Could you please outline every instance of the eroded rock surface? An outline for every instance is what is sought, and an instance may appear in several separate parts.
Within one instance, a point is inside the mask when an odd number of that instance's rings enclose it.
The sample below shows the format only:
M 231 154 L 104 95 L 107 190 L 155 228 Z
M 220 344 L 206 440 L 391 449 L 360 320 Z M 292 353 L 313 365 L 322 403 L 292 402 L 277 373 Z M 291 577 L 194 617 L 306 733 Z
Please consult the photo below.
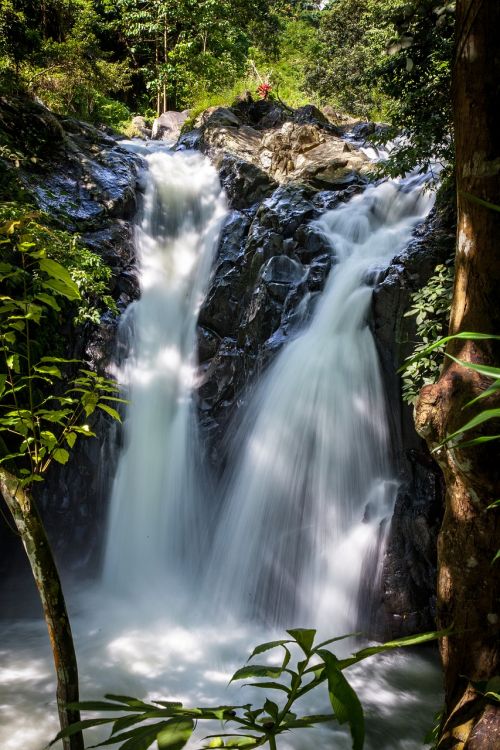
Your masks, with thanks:
M 180 147 L 197 147 L 209 155 L 225 176 L 225 186 L 229 181 L 227 175 L 231 173 L 237 185 L 228 189 L 229 198 L 233 201 L 235 195 L 241 203 L 241 195 L 257 181 L 263 190 L 271 191 L 275 184 L 304 183 L 319 189 L 340 189 L 353 184 L 365 184 L 372 169 L 371 164 L 363 152 L 340 137 L 340 130 L 330 123 L 321 112 L 312 106 L 291 110 L 267 101 L 255 102 L 243 102 L 231 108 L 213 108 L 206 111 L 198 118 L 195 130 L 180 138 Z

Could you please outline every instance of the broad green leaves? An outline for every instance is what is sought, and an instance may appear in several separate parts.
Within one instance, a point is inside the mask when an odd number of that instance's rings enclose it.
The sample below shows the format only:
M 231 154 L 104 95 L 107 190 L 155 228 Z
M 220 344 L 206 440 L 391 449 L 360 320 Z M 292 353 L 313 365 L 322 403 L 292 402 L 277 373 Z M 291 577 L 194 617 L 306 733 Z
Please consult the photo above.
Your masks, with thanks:
M 121 420 L 114 406 L 123 400 L 118 398 L 116 384 L 90 370 L 80 368 L 75 376 L 77 360 L 51 356 L 39 356 L 50 344 L 42 346 L 34 342 L 50 334 L 53 317 L 61 315 L 62 305 L 81 300 L 79 288 L 68 269 L 47 254 L 53 246 L 47 244 L 52 237 L 59 234 L 36 223 L 36 214 L 28 214 L 15 220 L 7 221 L 0 226 L 0 242 L 5 246 L 7 262 L 0 263 L 0 283 L 8 293 L 0 296 L 0 359 L 3 363 L 0 379 L 0 429 L 5 447 L 0 455 L 0 464 L 4 463 L 18 477 L 21 487 L 40 480 L 52 463 L 67 464 L 78 437 L 95 436 L 87 422 L 98 408 L 113 419 Z
M 327 722 L 335 722 L 349 725 L 353 750 L 363 750 L 365 732 L 363 709 L 356 693 L 343 673 L 344 669 L 373 655 L 404 646 L 412 646 L 446 635 L 449 631 L 429 633 L 366 648 L 341 661 L 331 651 L 324 649 L 326 645 L 351 636 L 340 636 L 315 644 L 316 631 L 311 629 L 288 630 L 291 639 L 262 643 L 254 649 L 249 659 L 275 649 L 284 651 L 284 660 L 281 668 L 270 665 L 246 665 L 233 674 L 232 680 L 258 678 L 251 685 L 266 692 L 263 704 L 255 708 L 250 705 L 188 708 L 179 703 L 160 701 L 145 702 L 129 696 L 107 695 L 107 701 L 89 701 L 71 705 L 78 710 L 116 714 L 110 718 L 85 720 L 78 725 L 80 730 L 109 723 L 112 727 L 109 738 L 91 747 L 99 747 L 121 743 L 118 750 L 148 750 L 157 742 L 158 750 L 182 750 L 191 736 L 196 721 L 216 719 L 224 723 L 224 731 L 206 736 L 202 748 L 253 748 L 267 746 L 272 750 L 277 749 L 277 740 L 283 734 L 292 730 L 305 729 Z M 300 716 L 293 712 L 297 700 L 326 681 L 332 713 Z M 285 693 L 281 704 L 267 696 L 269 690 L 277 690 Z M 78 730 L 75 725 L 60 732 L 53 742 Z M 288 667 L 293 648 L 297 655 L 293 668 Z M 274 682 L 276 676 L 285 679 L 282 683 Z
M 363 708 L 355 692 L 342 673 L 340 663 L 333 654 L 325 650 L 320 650 L 319 654 L 324 661 L 330 701 L 336 719 L 340 724 L 349 723 L 353 745 L 353 750 L 363 750 L 365 732 Z

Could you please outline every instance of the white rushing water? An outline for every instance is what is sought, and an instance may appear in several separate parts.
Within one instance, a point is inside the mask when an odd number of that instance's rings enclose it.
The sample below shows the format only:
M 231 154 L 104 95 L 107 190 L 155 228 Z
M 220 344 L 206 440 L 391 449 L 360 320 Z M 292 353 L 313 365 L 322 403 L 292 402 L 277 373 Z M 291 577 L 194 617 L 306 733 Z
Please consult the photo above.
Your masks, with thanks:
M 142 218 L 135 234 L 140 276 L 141 297 L 128 311 L 121 330 L 131 351 L 118 374 L 130 401 L 125 427 L 125 442 L 113 487 L 104 568 L 104 584 L 108 589 L 126 591 L 133 595 L 144 591 L 150 599 L 152 587 L 166 588 L 166 580 L 185 575 L 192 586 L 194 578 L 193 561 L 200 558 L 204 514 L 207 503 L 207 480 L 203 476 L 192 396 L 196 364 L 196 325 L 199 308 L 205 295 L 221 223 L 226 213 L 226 207 L 216 171 L 205 157 L 195 152 L 186 154 L 170 152 L 164 146 L 151 152 L 139 147 L 146 156 L 148 173 Z
M 113 488 L 102 586 L 83 593 L 79 582 L 68 594 L 84 698 L 100 698 L 107 692 L 182 701 L 188 706 L 262 701 L 257 690 L 226 684 L 256 644 L 282 636 L 282 627 L 320 627 L 327 637 L 351 630 L 356 623 L 361 570 L 370 561 L 373 580 L 378 574 L 386 518 L 391 514 L 396 487 L 392 472 L 386 410 L 375 345 L 368 324 L 373 272 L 404 247 L 433 201 L 416 178 L 371 187 L 345 205 L 327 213 L 316 223 L 331 245 L 335 263 L 313 315 L 298 336 L 284 347 L 255 390 L 240 428 L 223 486 L 222 512 L 210 537 L 211 487 L 203 471 L 192 398 L 196 367 L 196 323 L 226 208 L 215 170 L 201 154 L 169 152 L 164 146 L 132 147 L 145 155 L 148 167 L 143 214 L 136 232 L 142 298 L 129 309 L 121 330 L 129 354 L 119 367 L 118 376 L 128 399 L 124 443 Z M 40 750 L 57 731 L 53 670 L 46 631 L 39 619 L 2 623 L 0 635 L 0 750 Z M 422 738 L 439 703 L 438 671 L 431 659 L 398 653 L 348 670 L 347 676 L 360 695 L 368 716 L 367 750 L 422 750 Z M 291 732 L 280 741 L 279 750 L 350 749 L 347 731 L 326 724 L 312 730 Z M 325 690 L 309 694 L 305 713 L 325 713 L 329 707 Z
M 215 553 L 206 584 L 223 608 L 283 625 L 291 622 L 319 626 L 326 622 L 335 633 L 348 632 L 357 626 L 360 573 L 367 556 L 371 556 L 375 578 L 381 551 L 381 525 L 392 513 L 397 485 L 392 474 L 386 406 L 375 343 L 368 322 L 374 269 L 384 267 L 409 241 L 413 228 L 427 214 L 433 199 L 431 193 L 424 193 L 418 177 L 399 182 L 388 182 L 369 188 L 346 204 L 324 214 L 316 224 L 330 244 L 336 262 L 308 327 L 283 349 L 263 379 L 248 407 L 248 422 L 240 429 L 241 456 L 229 480 L 226 503 L 214 546 Z

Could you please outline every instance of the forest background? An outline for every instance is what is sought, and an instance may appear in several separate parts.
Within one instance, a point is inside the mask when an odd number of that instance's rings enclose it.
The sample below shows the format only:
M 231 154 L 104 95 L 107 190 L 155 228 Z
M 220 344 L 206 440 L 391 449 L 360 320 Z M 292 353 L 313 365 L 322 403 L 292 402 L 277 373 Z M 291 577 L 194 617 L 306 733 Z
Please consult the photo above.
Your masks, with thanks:
M 382 120 L 415 135 L 402 151 L 399 172 L 432 154 L 440 158 L 451 157 L 451 117 L 449 81 L 454 23 L 454 3 L 431 0 L 335 0 L 328 2 L 299 0 L 116 0 L 0 0 L 0 94 L 23 91 L 38 98 L 57 114 L 71 115 L 132 136 L 131 118 L 134 114 L 152 118 L 163 111 L 190 109 L 193 116 L 209 106 L 230 104 L 247 89 L 254 95 L 261 82 L 271 83 L 273 94 L 294 108 L 310 102 L 361 118 Z

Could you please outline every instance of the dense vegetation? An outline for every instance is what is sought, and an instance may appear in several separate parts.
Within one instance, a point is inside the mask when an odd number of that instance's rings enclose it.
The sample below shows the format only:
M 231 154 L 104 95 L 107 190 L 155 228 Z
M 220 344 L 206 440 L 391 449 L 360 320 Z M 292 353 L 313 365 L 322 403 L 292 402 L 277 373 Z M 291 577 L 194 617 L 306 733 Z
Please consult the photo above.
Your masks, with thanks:
M 453 3 L 444 4 L 438 0 L 416 3 L 411 0 L 334 0 L 325 5 L 315 0 L 253 0 L 247 3 L 240 0 L 119 0 L 116 4 L 103 0 L 3 0 L 0 9 L 0 91 L 23 90 L 38 98 L 55 111 L 117 128 L 125 128 L 133 113 L 149 117 L 166 110 L 191 108 L 198 111 L 212 104 L 229 104 L 246 89 L 254 94 L 260 82 L 269 82 L 275 95 L 291 106 L 312 103 L 332 106 L 339 111 L 363 118 L 383 119 L 394 126 L 388 137 L 403 129 L 410 137 L 390 164 L 394 173 L 432 158 L 449 161 L 452 147 L 449 81 L 453 31 Z
M 478 18 L 484 26 L 481 2 L 430 0 L 331 0 L 327 3 L 294 0 L 0 0 L 0 194 L 1 280 L 7 291 L 0 312 L 0 333 L 7 372 L 0 380 L 4 405 L 10 411 L 3 417 L 2 494 L 12 500 L 12 516 L 21 509 L 20 524 L 31 514 L 30 488 L 53 462 L 66 463 L 73 444 L 87 434 L 86 417 L 98 408 L 116 418 L 114 387 L 65 359 L 64 341 L 56 337 L 57 313 L 63 310 L 71 326 L 97 322 L 104 308 L 115 310 L 108 288 L 110 269 L 66 229 L 61 218 L 35 213 L 35 201 L 18 177 L 22 168 L 43 168 L 44 159 L 50 160 L 50 144 L 13 136 L 2 127 L 1 104 L 17 96 L 27 102 L 36 97 L 58 115 L 75 117 L 128 133 L 132 116 L 139 113 L 149 119 L 169 109 L 198 111 L 213 104 L 229 105 L 248 89 L 254 97 L 259 84 L 269 85 L 271 94 L 293 107 L 311 102 L 320 107 L 328 105 L 342 117 L 383 119 L 389 125 L 378 137 L 386 140 L 404 134 L 384 168 L 391 176 L 439 164 L 450 178 L 455 160 L 454 138 L 471 111 L 457 98 L 454 128 L 450 78 L 457 17 L 461 21 L 459 42 L 467 39 Z M 406 373 L 405 397 L 428 408 L 420 428 L 438 455 L 449 486 L 447 520 L 457 520 L 453 533 L 463 535 L 463 547 L 477 535 L 486 550 L 494 547 L 484 511 L 497 505 L 497 486 L 492 479 L 493 454 L 472 452 L 461 464 L 451 454 L 461 433 L 497 418 L 498 370 L 492 367 L 498 351 L 490 341 L 498 331 L 495 242 L 498 235 L 498 186 L 487 182 L 489 171 L 466 167 L 459 175 L 459 217 L 467 229 L 467 216 L 475 214 L 474 231 L 459 259 L 459 279 L 452 294 L 453 265 L 439 266 L 426 287 L 415 294 L 409 315 L 415 315 L 421 351 Z M 448 676 L 446 715 L 449 721 L 477 683 L 474 661 L 463 663 L 463 634 L 458 634 L 455 648 L 446 638 L 442 647 Z M 455 547 L 442 543 L 448 569 L 458 569 L 453 591 L 454 615 L 468 628 L 468 590 Z M 495 654 L 478 625 L 472 653 L 478 664 L 489 658 L 486 677 L 493 675 Z M 493 410 L 488 418 L 457 419 L 456 414 L 482 400 L 487 387 Z M 438 378 L 440 411 L 417 397 L 421 384 L 432 386 Z M 489 581 L 492 556 L 473 549 L 475 563 L 484 579 Z M 81 396 L 67 394 L 60 371 L 67 367 Z M 475 164 L 463 133 L 457 147 L 457 157 Z M 453 336 L 433 346 L 433 339 L 446 333 L 451 302 Z M 477 137 L 496 121 L 491 111 L 477 126 Z M 440 626 L 449 627 L 453 613 L 443 605 Z M 452 364 L 443 369 L 438 354 L 445 349 Z M 473 434 L 469 448 L 492 440 Z M 20 495 L 10 480 L 14 474 L 26 488 Z M 47 549 L 38 516 L 33 529 Z M 468 286 L 477 266 L 482 284 Z M 489 599 L 474 609 L 488 613 Z M 484 90 L 475 99 L 486 110 Z M 455 197 L 452 191 L 442 194 L 451 206 Z M 33 345 L 32 329 L 44 330 Z M 446 459 L 441 447 L 454 440 Z M 466 41 L 458 45 L 457 60 L 465 49 Z M 488 336 L 470 336 L 470 331 L 485 331 Z M 461 83 L 464 92 L 471 83 L 465 76 Z M 474 709 L 476 719 L 484 707 L 484 702 Z M 433 434 L 427 424 L 434 419 Z M 472 681 L 464 686 L 464 674 Z

